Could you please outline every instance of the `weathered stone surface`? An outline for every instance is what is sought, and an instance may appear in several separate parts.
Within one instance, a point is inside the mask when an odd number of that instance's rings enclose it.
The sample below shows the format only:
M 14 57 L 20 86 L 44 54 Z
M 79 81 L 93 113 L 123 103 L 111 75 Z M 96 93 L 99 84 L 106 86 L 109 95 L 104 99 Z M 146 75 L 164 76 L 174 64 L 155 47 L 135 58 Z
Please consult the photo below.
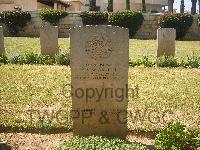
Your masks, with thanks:
M 159 28 L 157 31 L 157 40 L 158 44 L 157 51 L 157 57 L 164 56 L 162 55 L 170 56 L 174 56 L 175 54 L 175 44 L 176 34 L 176 30 L 172 28 Z
M 1 54 L 5 53 L 4 40 L 3 28 L 4 27 L 0 26 L 0 54 Z
M 58 53 L 59 50 L 58 45 L 58 27 L 56 26 L 42 26 L 40 30 L 40 39 L 41 49 L 41 53 L 42 55 L 46 55 L 53 56 Z
M 71 70 L 72 80 L 71 78 L 72 86 L 72 105 L 73 131 L 74 135 L 91 135 L 114 136 L 123 138 L 126 136 L 127 126 L 127 113 L 126 115 L 128 100 L 127 91 L 128 77 L 128 70 L 129 54 L 128 50 L 129 46 L 129 42 L 128 29 L 108 26 L 87 26 L 85 27 L 80 27 L 71 29 L 70 39 L 71 55 Z

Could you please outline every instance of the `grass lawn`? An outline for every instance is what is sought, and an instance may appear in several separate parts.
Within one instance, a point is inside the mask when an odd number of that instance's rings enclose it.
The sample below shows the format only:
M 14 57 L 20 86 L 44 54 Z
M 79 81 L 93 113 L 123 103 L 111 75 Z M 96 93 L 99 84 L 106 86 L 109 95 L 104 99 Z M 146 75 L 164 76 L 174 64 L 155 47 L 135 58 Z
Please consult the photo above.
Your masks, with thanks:
M 63 127 L 67 129 L 71 129 L 71 122 L 70 118 L 66 118 L 69 114 L 71 107 L 71 98 L 66 98 L 67 92 L 69 87 L 65 85 L 70 82 L 70 67 L 58 66 L 21 65 L 2 65 L 0 68 L 0 98 L 2 111 L 0 117 L 0 124 L 4 126 L 22 127 L 27 128 L 43 128 L 47 129 L 55 127 Z M 178 68 L 174 69 L 148 68 L 138 67 L 138 68 L 129 68 L 129 84 L 133 86 L 138 85 L 139 89 L 139 97 L 129 98 L 129 130 L 158 130 L 164 126 L 166 121 L 171 121 L 171 119 L 175 119 L 178 121 L 182 121 L 192 128 L 199 128 L 200 104 L 200 69 L 188 69 Z M 47 121 L 49 117 L 45 116 L 45 109 L 52 118 L 51 113 L 61 110 L 63 110 L 59 117 L 59 122 L 54 118 L 51 123 Z M 141 117 L 135 118 L 137 111 Z M 30 109 L 34 110 L 30 116 Z M 39 122 L 42 117 L 44 122 Z
M 17 54 L 18 53 L 23 53 L 27 51 L 31 51 L 35 52 L 40 53 L 40 45 L 39 38 L 20 38 L 8 37 L 6 38 L 5 39 L 5 44 L 7 55 L 10 57 Z M 151 59 L 155 59 L 156 57 L 156 44 L 157 44 L 156 40 L 139 40 L 131 39 L 129 43 L 130 43 L 130 59 L 135 60 L 138 58 L 142 58 L 142 56 L 147 56 Z M 176 41 L 176 56 L 179 60 L 183 60 L 187 58 L 187 55 L 192 56 L 193 54 L 196 56 L 200 56 L 200 41 Z M 59 41 L 59 46 L 62 51 L 68 51 L 69 49 L 69 39 L 60 38 Z
M 44 129 L 58 128 L 71 129 L 72 125 L 69 115 L 71 107 L 71 98 L 65 96 L 70 87 L 65 85 L 70 83 L 70 68 L 65 66 L 26 65 L 0 65 L 0 100 L 1 104 L 0 111 L 0 127 L 12 127 Z M 168 121 L 181 121 L 191 128 L 199 129 L 200 121 L 200 69 L 172 68 L 158 68 L 154 67 L 150 68 L 139 67 L 129 68 L 129 83 L 130 85 L 139 87 L 139 97 L 129 98 L 128 125 L 130 130 L 158 130 L 164 126 Z M 39 52 L 39 38 L 5 38 L 5 44 L 7 55 L 10 57 L 18 53 L 23 53 L 26 51 L 30 51 Z M 130 58 L 133 59 L 141 58 L 144 54 L 151 58 L 155 58 L 156 40 L 130 40 Z M 194 53 L 196 56 L 200 56 L 200 41 L 185 42 L 177 41 L 176 44 L 176 56 L 181 60 Z M 68 50 L 69 44 L 69 39 L 59 39 L 60 50 Z M 56 112 L 59 112 L 59 118 L 54 116 Z

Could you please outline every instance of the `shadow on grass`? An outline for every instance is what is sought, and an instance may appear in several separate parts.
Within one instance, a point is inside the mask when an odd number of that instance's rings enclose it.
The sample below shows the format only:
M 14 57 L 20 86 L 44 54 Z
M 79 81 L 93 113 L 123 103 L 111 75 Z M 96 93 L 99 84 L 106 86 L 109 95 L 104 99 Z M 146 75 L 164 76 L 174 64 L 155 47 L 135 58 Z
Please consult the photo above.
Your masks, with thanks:
M 130 130 L 132 131 L 128 131 L 128 135 L 132 135 L 139 139 L 144 138 L 150 139 L 151 140 L 155 140 L 156 136 L 160 131 L 150 131 L 136 130 Z M 145 143 L 145 142 L 141 144 L 145 146 L 150 150 L 155 150 L 156 149 L 154 144 L 143 144 Z
M 27 133 L 31 133 L 38 134 L 36 133 L 40 134 L 38 133 L 43 134 L 52 134 L 67 133 L 72 132 L 72 129 L 70 129 L 62 127 L 58 127 L 44 128 L 32 128 L 16 127 L 9 126 L 5 127 L 1 125 L 0 126 L 0 133 L 16 133 L 20 132 Z
M 128 133 L 134 135 L 138 137 L 145 137 L 151 139 L 155 139 L 156 135 L 160 133 L 160 131 L 159 130 L 151 131 L 137 130 L 129 130 Z
M 73 131 L 72 127 L 71 129 L 63 127 L 58 127 L 42 128 L 30 127 L 24 128 L 26 127 L 20 127 L 6 126 L 6 127 L 2 125 L 0 125 L 0 133 L 4 133 L 17 132 L 34 133 L 68 133 Z M 152 139 L 155 139 L 156 135 L 160 132 L 158 131 L 151 131 L 135 130 L 128 130 L 127 133 L 130 134 L 140 137 L 142 137 L 140 136 L 148 138 Z

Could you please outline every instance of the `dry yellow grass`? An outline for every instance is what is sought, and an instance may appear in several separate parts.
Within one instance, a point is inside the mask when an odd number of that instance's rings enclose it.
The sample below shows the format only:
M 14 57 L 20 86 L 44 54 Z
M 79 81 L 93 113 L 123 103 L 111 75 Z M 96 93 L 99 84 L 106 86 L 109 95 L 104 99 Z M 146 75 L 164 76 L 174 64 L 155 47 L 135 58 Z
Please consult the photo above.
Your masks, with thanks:
M 71 129 L 71 121 L 68 117 L 66 122 L 65 114 L 69 116 L 69 112 L 71 108 L 71 98 L 65 98 L 66 91 L 71 87 L 66 87 L 65 85 L 70 82 L 70 68 L 61 66 L 20 65 L 2 65 L 0 68 L 0 93 L 1 110 L 3 110 L 0 116 L 0 125 L 29 128 L 45 128 L 47 129 L 55 127 L 64 127 L 67 129 Z M 139 89 L 139 98 L 129 98 L 129 129 L 132 130 L 138 129 L 145 130 L 158 130 L 164 126 L 166 122 L 172 119 L 183 122 L 192 128 L 199 128 L 200 114 L 200 69 L 188 69 L 178 68 L 174 69 L 162 68 L 148 68 L 138 67 L 129 69 L 129 84 L 133 86 L 138 85 Z M 48 118 L 43 118 L 44 122 L 40 122 L 40 118 L 47 109 L 49 114 L 55 111 L 63 110 L 59 123 L 56 118 L 52 119 L 52 122 L 48 122 Z M 40 117 L 37 111 L 33 113 L 33 119 L 31 124 L 30 121 L 30 112 L 26 111 L 30 109 L 39 110 Z M 140 117 L 135 120 L 135 116 L 138 117 L 137 111 L 140 113 Z M 166 113 L 164 117 L 163 119 L 162 113 Z

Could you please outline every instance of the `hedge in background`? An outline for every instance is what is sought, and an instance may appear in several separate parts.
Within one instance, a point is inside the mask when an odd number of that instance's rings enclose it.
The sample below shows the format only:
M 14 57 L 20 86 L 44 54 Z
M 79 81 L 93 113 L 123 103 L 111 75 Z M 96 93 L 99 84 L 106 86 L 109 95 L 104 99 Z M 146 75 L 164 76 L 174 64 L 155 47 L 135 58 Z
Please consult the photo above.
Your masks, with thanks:
M 161 17 L 159 21 L 159 26 L 162 28 L 172 28 L 176 29 L 176 33 L 177 39 L 179 39 L 183 38 L 186 34 L 189 28 L 192 26 L 193 22 L 193 16 L 190 14 L 175 14 L 171 15 L 166 15 Z
M 0 23 L 3 23 L 3 16 L 4 18 L 3 12 L 0 12 Z
M 62 10 L 46 9 L 42 9 L 40 12 L 40 17 L 43 21 L 48 22 L 53 25 L 58 25 L 58 24 L 60 20 L 61 19 L 67 16 L 68 14 L 67 12 Z
M 23 11 L 19 11 L 13 10 L 15 11 L 4 11 L 0 13 L 1 21 L 3 23 L 8 27 L 9 31 L 12 35 L 16 35 L 19 31 L 21 29 L 31 20 L 31 16 L 29 12 Z
M 81 19 L 82 17 L 83 25 L 106 25 L 108 22 L 108 13 L 106 12 L 92 11 L 88 11 L 90 12 L 82 12 L 80 15 Z
M 144 18 L 141 12 L 133 11 L 129 10 L 125 10 L 125 11 L 118 12 L 111 15 L 109 19 L 109 24 L 110 24 L 114 26 L 124 27 L 129 29 L 130 38 L 131 37 L 133 37 L 140 27 L 142 25 Z

